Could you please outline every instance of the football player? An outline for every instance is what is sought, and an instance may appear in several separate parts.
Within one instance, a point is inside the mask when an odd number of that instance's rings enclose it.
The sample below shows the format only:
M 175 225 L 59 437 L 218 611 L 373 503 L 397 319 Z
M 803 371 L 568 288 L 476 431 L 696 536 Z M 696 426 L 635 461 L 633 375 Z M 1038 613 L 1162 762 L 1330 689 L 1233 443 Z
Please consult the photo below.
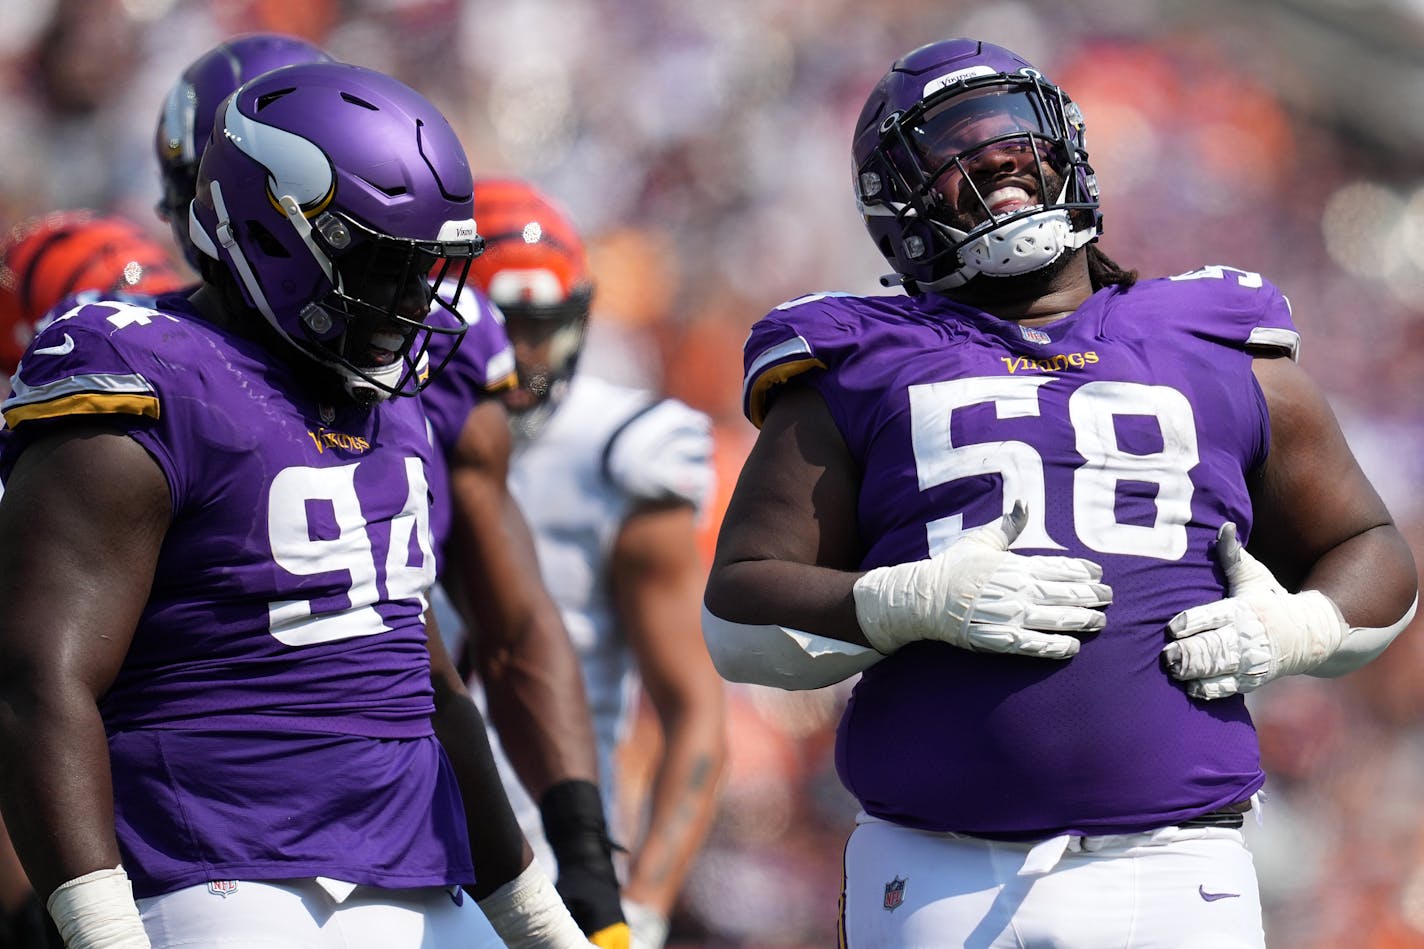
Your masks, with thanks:
M 324 50 L 302 39 L 275 33 L 251 33 L 225 40 L 190 63 L 165 95 L 155 128 L 154 147 L 159 168 L 162 193 L 156 208 L 157 215 L 169 225 L 176 245 L 196 273 L 203 258 L 190 237 L 190 209 L 195 193 L 199 163 L 212 130 L 217 106 L 241 84 L 268 71 L 290 65 L 332 60 Z
M 167 249 L 144 233 L 136 224 L 116 216 L 98 214 L 85 208 L 41 215 L 16 225 L 0 244 L 0 368 L 6 377 L 13 373 L 21 355 L 47 312 L 65 298 L 85 290 L 105 295 L 120 294 L 154 295 L 177 289 L 185 283 Z
M 652 775 L 650 799 L 626 868 L 624 907 L 635 947 L 660 947 L 666 939 L 669 912 L 715 811 L 715 791 L 726 753 L 721 685 L 698 632 L 699 600 L 706 573 L 696 546 L 696 521 L 712 489 L 710 421 L 680 402 L 576 372 L 590 312 L 593 284 L 582 239 L 563 211 L 528 182 L 507 178 L 475 179 L 475 213 L 487 246 L 471 270 L 470 281 L 499 307 L 514 351 L 517 385 L 502 392 L 515 437 L 508 481 L 532 528 L 541 570 L 575 640 L 594 715 L 605 810 L 616 814 L 615 746 L 629 731 L 640 679 L 662 728 L 661 750 Z M 510 778 L 509 767 L 493 737 L 515 808 L 537 854 L 553 852 L 562 868 L 568 833 L 545 812 L 542 822 L 532 802 Z M 477 616 L 471 633 L 477 650 L 485 629 Z M 439 380 L 424 397 L 436 402 L 445 388 Z M 515 758 L 521 749 L 504 741 L 502 749 Z
M 854 128 L 852 181 L 866 228 L 906 293 L 874 296 L 819 293 L 783 303 L 754 326 L 745 345 L 745 413 L 761 430 L 726 513 L 705 599 L 704 632 L 725 676 L 796 689 L 860 675 L 838 730 L 837 770 L 862 809 L 846 848 L 842 930 L 847 946 L 1264 945 L 1258 885 L 1240 826 L 1265 778 L 1244 694 L 1282 675 L 1338 676 L 1376 657 L 1413 617 L 1417 575 L 1411 552 L 1348 447 L 1324 397 L 1295 361 L 1300 340 L 1283 294 L 1259 274 L 1217 265 L 1143 281 L 1099 250 L 1098 184 L 1088 160 L 1084 116 L 1067 93 L 1011 50 L 956 38 L 925 46 L 899 59 L 872 92 Z
M 542 585 L 523 513 L 512 499 L 505 482 L 510 448 L 506 421 L 495 392 L 513 382 L 513 357 L 501 322 L 480 295 L 467 287 L 458 301 L 459 317 L 441 307 L 431 312 L 430 321 L 451 330 L 467 323 L 463 338 L 450 332 L 432 337 L 431 365 L 447 365 L 437 377 L 442 397 L 429 405 L 441 462 L 429 477 L 436 501 L 432 509 L 442 576 L 467 595 L 467 606 L 484 631 L 471 654 L 487 693 L 489 721 L 507 738 L 523 785 L 540 801 L 546 821 L 568 828 L 569 845 L 560 852 L 557 883 L 577 921 L 604 949 L 617 949 L 627 939 L 604 814 L 590 808 L 599 798 L 593 729 L 576 653 L 556 607 Z M 276 34 L 253 34 L 225 42 L 192 62 L 168 94 L 155 132 L 155 148 L 165 190 L 159 209 L 191 263 L 202 260 L 188 228 L 198 163 L 209 140 L 214 108 L 242 81 L 270 70 L 298 63 L 330 60 L 328 54 L 306 42 Z M 445 561 L 447 537 L 465 553 Z M 453 563 L 457 577 L 443 568 Z
M 387 75 L 352 65 L 315 61 L 249 80 L 221 104 L 199 170 L 191 220 L 203 281 L 190 298 L 168 295 L 151 307 L 113 299 L 72 308 L 40 331 L 23 356 L 3 412 L 12 434 L 0 449 L 7 494 L 0 506 L 0 758 L 0 803 L 25 867 L 69 947 L 148 947 L 223 941 L 293 947 L 474 944 L 485 916 L 509 946 L 577 946 L 587 944 L 519 832 L 485 743 L 483 721 L 424 616 L 435 569 L 426 477 L 434 459 L 417 393 L 439 369 L 427 358 L 431 338 L 463 332 L 427 321 L 460 301 L 434 296 L 437 278 L 457 286 L 482 245 L 473 223 L 469 164 L 452 128 L 425 98 Z

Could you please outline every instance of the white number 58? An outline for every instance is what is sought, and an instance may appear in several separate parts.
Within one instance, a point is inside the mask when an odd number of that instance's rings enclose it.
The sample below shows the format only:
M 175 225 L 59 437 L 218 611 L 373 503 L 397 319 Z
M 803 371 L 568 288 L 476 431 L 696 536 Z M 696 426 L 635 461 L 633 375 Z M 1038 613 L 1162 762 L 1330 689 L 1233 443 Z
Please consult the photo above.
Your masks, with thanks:
M 1131 382 L 1097 381 L 1083 384 L 1069 396 L 1067 407 L 1077 453 L 1085 460 L 1074 472 L 1072 490 L 1073 519 L 1079 542 L 1093 551 L 1177 560 L 1185 553 L 1194 487 L 1189 475 L 1199 460 L 1193 409 L 1185 396 L 1175 388 Z M 1030 521 L 1014 546 L 1063 550 L 1047 533 L 1044 514 L 1047 503 L 1043 460 L 1037 450 L 1021 440 L 990 441 L 956 445 L 951 436 L 950 418 L 955 410 L 978 404 L 992 404 L 999 419 L 1040 417 L 1039 389 L 1054 377 L 977 377 L 913 386 L 909 390 L 913 448 L 921 491 L 960 478 L 996 474 L 1002 477 L 1004 505 L 1021 498 L 1028 506 Z M 1115 512 L 1119 485 L 1126 480 L 1156 485 L 1155 516 L 1151 524 L 1120 523 Z M 1126 451 L 1118 442 L 1114 416 L 1152 416 L 1162 433 L 1162 449 L 1143 454 Z M 954 514 L 926 524 L 931 555 L 947 547 L 964 529 L 962 514 Z

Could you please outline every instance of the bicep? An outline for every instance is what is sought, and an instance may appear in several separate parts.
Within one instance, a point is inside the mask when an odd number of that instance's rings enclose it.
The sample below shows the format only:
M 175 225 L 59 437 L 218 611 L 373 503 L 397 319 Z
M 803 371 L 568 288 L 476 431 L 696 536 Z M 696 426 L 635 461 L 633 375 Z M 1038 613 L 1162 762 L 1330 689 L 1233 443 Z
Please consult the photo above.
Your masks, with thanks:
M 739 477 L 723 518 L 705 600 L 707 607 L 721 618 L 746 622 L 775 622 L 818 631 L 855 626 L 852 621 L 827 622 L 827 610 L 845 613 L 851 579 L 847 572 L 858 569 L 861 553 L 856 522 L 860 472 L 820 395 L 807 386 L 792 386 L 774 401 Z M 775 602 L 786 609 L 765 610 Z
M 794 386 L 777 398 L 743 467 L 727 507 L 718 540 L 715 562 L 717 566 L 746 560 L 774 559 L 846 569 L 856 566 L 858 545 L 854 523 L 860 475 L 821 396 L 807 386 Z
M 132 438 L 103 428 L 76 424 L 41 439 L 26 448 L 7 481 L 4 499 L 0 503 L 0 601 L 6 604 L 0 619 L 0 643 L 12 672 L 21 667 L 34 677 L 78 680 L 99 697 L 117 674 L 150 591 L 160 550 L 172 515 L 168 483 L 154 459 Z
M 467 419 L 451 460 L 450 477 L 453 513 L 450 555 L 446 571 L 453 596 L 480 629 L 475 641 L 481 647 L 490 645 L 492 639 L 518 632 L 536 610 L 552 608 L 543 589 L 532 535 L 522 511 L 508 488 L 507 479 L 512 446 L 505 410 L 496 401 L 478 403 Z
M 697 547 L 695 513 L 689 504 L 645 505 L 625 519 L 612 551 L 610 577 L 619 620 L 638 659 L 641 678 L 656 704 L 706 688 L 721 688 L 700 635 L 700 598 L 706 573 Z
M 1335 590 L 1368 590 L 1362 600 L 1377 599 L 1391 621 L 1399 616 L 1392 604 L 1414 580 L 1413 560 L 1386 506 L 1357 461 L 1325 396 L 1296 363 L 1283 359 L 1256 359 L 1254 369 L 1269 408 L 1271 436 L 1268 458 L 1251 479 L 1254 525 L 1249 548 L 1292 590 L 1307 585 Z M 1356 625 L 1372 625 L 1357 613 L 1353 620 Z

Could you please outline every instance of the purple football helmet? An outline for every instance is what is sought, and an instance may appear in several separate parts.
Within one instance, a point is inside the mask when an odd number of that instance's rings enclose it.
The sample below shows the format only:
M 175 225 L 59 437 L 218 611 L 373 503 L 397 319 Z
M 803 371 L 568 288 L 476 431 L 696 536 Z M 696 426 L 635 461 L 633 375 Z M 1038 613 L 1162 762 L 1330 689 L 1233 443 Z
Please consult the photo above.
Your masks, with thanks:
M 429 367 L 426 356 L 432 332 L 462 336 L 467 326 L 455 311 L 471 262 L 483 249 L 473 221 L 472 176 L 463 148 L 444 116 L 420 94 L 386 74 L 350 64 L 319 62 L 281 68 L 247 82 L 220 104 L 199 168 L 191 234 L 200 252 L 225 267 L 246 303 L 304 355 L 336 372 L 348 396 L 361 403 L 418 392 L 441 367 Z M 454 319 L 438 328 L 426 321 L 432 305 L 447 309 Z
M 1101 232 L 1097 182 L 1087 159 L 1081 110 L 1031 64 L 1007 49 L 971 39 L 949 39 L 921 47 L 896 62 L 870 95 L 857 122 L 852 150 L 857 204 L 870 235 L 899 278 L 890 277 L 912 293 L 957 288 L 976 276 L 1007 277 L 1037 271 L 1096 238 Z
M 163 192 L 157 208 L 160 217 L 169 223 L 176 243 L 192 266 L 197 267 L 199 259 L 190 239 L 190 205 L 194 196 L 198 165 L 210 134 L 216 106 L 242 83 L 273 69 L 295 64 L 331 60 L 323 50 L 303 40 L 279 34 L 256 33 L 227 40 L 191 63 L 166 95 L 159 117 L 155 137 L 155 148 L 161 175 Z

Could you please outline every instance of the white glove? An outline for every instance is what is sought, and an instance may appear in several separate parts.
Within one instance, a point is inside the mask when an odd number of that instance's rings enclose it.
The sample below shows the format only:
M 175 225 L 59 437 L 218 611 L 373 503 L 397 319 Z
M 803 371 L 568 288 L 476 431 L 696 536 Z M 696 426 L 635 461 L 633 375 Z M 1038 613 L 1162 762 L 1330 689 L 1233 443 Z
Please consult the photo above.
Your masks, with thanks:
M 1103 629 L 1107 619 L 1101 609 L 1111 602 L 1111 588 L 1101 582 L 1102 567 L 1086 559 L 1058 556 L 1023 556 L 1008 551 L 1027 523 L 1027 510 L 1021 501 L 997 522 L 966 532 L 947 549 L 928 560 L 877 568 L 857 579 L 853 589 L 858 620 L 869 644 L 888 654 L 915 640 L 939 640 L 971 651 L 1015 654 L 1063 660 L 1076 654 L 1081 646 L 1077 634 Z
M 1174 679 L 1186 682 L 1188 693 L 1197 698 L 1214 699 L 1251 691 L 1278 677 L 1310 672 L 1326 661 L 1344 642 L 1350 630 L 1334 602 L 1316 589 L 1291 595 L 1266 567 L 1240 546 L 1234 522 L 1226 522 L 1219 530 L 1215 555 L 1227 574 L 1227 598 L 1179 612 L 1167 626 L 1173 640 L 1163 650 L 1168 670 Z
M 622 902 L 623 915 L 629 926 L 631 935 L 631 949 L 663 949 L 666 943 L 669 931 L 669 920 L 656 910 L 643 904 L 631 901 L 625 898 Z

